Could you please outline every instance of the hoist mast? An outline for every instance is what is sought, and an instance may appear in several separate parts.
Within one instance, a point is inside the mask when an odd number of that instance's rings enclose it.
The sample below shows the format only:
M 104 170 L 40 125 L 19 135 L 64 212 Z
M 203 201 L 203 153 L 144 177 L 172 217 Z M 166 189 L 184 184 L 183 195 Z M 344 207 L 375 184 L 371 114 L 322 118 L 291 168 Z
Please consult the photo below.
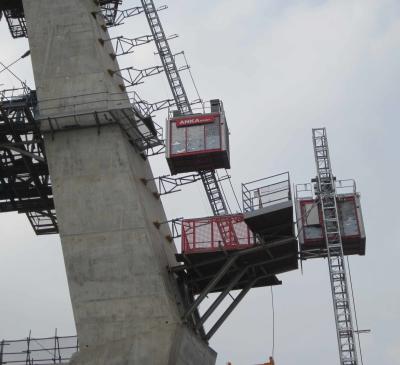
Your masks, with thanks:
M 316 194 L 319 199 L 322 214 L 323 226 L 326 242 L 326 247 L 333 303 L 339 349 L 340 361 L 340 365 L 358 365 L 357 352 L 355 340 L 355 331 L 353 324 L 351 309 L 351 300 L 348 287 L 342 240 L 339 221 L 335 180 L 332 172 L 328 144 L 326 129 L 324 128 L 313 129 L 313 142 L 315 159 L 317 171 L 316 186 Z
M 157 10 L 154 4 L 153 0 L 141 0 L 142 6 L 152 33 L 162 63 L 178 110 L 181 115 L 188 115 L 192 114 L 192 109 L 177 66 L 159 17 Z M 222 193 L 219 181 L 214 170 L 203 170 L 199 172 L 212 210 L 214 215 L 223 215 L 228 214 L 227 206 Z

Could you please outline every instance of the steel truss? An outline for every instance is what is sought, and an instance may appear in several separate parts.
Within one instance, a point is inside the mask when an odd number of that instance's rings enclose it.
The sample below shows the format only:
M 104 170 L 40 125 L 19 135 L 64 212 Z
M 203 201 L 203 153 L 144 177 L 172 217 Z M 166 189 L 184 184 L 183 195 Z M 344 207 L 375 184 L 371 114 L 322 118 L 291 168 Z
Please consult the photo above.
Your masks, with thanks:
M 121 4 L 122 6 L 122 0 L 98 0 L 98 4 L 100 7 L 105 20 L 106 26 L 111 26 L 115 24 L 116 18 L 118 14 L 118 9 Z
M 152 192 L 159 196 L 173 193 L 181 191 L 180 187 L 186 185 L 193 183 L 201 179 L 201 177 L 197 174 L 190 174 L 177 177 L 173 177 L 170 175 L 166 175 L 150 179 L 142 179 L 143 183 L 147 185 L 151 181 L 155 182 L 157 188 L 157 192 Z
M 115 54 L 111 55 L 114 57 L 121 56 L 133 53 L 137 47 L 143 45 L 148 44 L 154 41 L 153 35 L 146 35 L 133 38 L 128 38 L 121 36 L 116 37 L 107 39 L 99 39 L 99 43 L 103 44 L 107 41 L 112 41 L 114 44 Z M 168 40 L 170 40 L 178 37 L 177 33 L 172 35 L 170 37 L 169 35 Z
M 136 6 L 128 9 L 121 10 L 117 10 L 117 14 L 112 24 L 108 25 L 110 27 L 118 26 L 124 24 L 124 21 L 129 18 L 135 16 L 142 14 L 144 12 L 144 8 L 140 6 Z M 169 7 L 165 5 L 158 7 L 156 11 L 160 11 L 165 10 Z
M 356 344 L 351 309 L 351 301 L 348 288 L 346 268 L 344 258 L 337 206 L 336 196 L 335 179 L 332 172 L 328 144 L 326 128 L 320 128 L 318 129 L 313 129 L 313 140 L 315 160 L 317 169 L 317 186 L 316 193 L 319 198 L 322 212 L 324 230 L 327 248 L 327 257 L 328 261 L 335 319 L 339 349 L 340 361 L 341 365 L 358 365 Z
M 186 310 L 182 318 L 194 328 L 206 342 L 212 337 L 252 287 L 267 286 L 282 284 L 274 274 L 274 267 L 292 255 L 277 257 L 271 256 L 271 250 L 287 245 L 291 238 L 286 238 L 267 244 L 261 243 L 251 248 L 232 252 L 222 251 L 217 255 L 213 255 L 204 261 L 195 262 L 184 254 L 178 255 L 178 259 L 184 263 L 182 265 L 171 267 L 170 271 L 176 275 L 185 299 Z M 234 298 L 228 307 L 212 325 L 208 332 L 204 332 L 204 325 L 232 290 L 240 290 L 239 294 Z M 198 309 L 208 295 L 216 292 L 220 293 L 210 306 L 205 310 L 204 314 L 200 315 Z
M 33 115 L 33 110 L 36 104 L 36 94 L 27 90 L 21 95 L 13 96 L 20 91 L 10 90 L 1 93 L 0 110 L 0 212 L 8 212 L 15 211 L 26 214 L 35 232 L 39 235 L 57 233 L 58 231 L 53 199 L 51 183 L 46 159 L 43 139 Z
M 116 75 L 122 78 L 127 88 L 136 86 L 143 83 L 143 79 L 160 74 L 164 72 L 163 66 L 155 66 L 143 69 L 138 69 L 131 66 L 131 67 L 124 68 L 116 71 L 109 71 L 111 75 Z

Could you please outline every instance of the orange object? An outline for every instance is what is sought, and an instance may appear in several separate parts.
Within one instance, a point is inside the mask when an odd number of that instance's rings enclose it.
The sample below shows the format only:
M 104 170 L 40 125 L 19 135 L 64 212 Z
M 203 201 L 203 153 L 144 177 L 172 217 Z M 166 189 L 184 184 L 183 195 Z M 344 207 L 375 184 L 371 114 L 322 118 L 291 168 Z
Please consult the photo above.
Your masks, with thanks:
M 269 362 L 261 364 L 259 365 L 275 365 L 275 363 L 272 356 L 271 358 L 270 356 L 269 361 Z M 232 365 L 232 363 L 230 362 L 228 362 L 227 365 Z

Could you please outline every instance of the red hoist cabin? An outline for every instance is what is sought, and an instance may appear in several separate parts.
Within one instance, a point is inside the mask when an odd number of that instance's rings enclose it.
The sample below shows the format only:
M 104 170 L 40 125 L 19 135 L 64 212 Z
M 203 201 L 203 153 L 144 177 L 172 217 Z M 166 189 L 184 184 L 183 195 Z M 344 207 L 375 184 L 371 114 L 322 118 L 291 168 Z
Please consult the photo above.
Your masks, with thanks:
M 301 253 L 303 258 L 310 258 L 324 256 L 324 252 L 326 244 L 322 212 L 320 202 L 314 193 L 312 184 L 300 184 L 296 186 L 296 209 L 298 232 Z M 354 180 L 340 180 L 335 182 L 337 194 L 336 201 L 344 255 L 365 255 L 366 239 L 360 201 L 360 195 L 356 190 L 356 186 Z
M 167 139 L 166 158 L 172 174 L 206 170 L 213 170 L 223 168 L 230 169 L 229 146 L 229 132 L 223 107 L 222 101 L 218 100 L 210 100 L 211 108 L 209 113 L 201 114 L 195 114 L 180 116 L 177 114 L 167 121 Z

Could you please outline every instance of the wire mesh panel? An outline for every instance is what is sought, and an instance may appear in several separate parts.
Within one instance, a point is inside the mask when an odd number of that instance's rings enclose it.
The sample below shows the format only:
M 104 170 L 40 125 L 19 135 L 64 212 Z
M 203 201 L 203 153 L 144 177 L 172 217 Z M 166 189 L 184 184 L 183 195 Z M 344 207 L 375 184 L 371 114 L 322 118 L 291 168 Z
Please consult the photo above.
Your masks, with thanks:
M 248 212 L 267 207 L 276 204 L 284 202 L 291 201 L 291 194 L 289 172 L 283 173 L 269 177 L 244 184 L 242 186 L 243 207 L 245 212 Z
M 60 364 L 67 364 L 75 352 L 79 351 L 79 344 L 76 336 L 55 337 L 43 338 L 33 338 L 29 336 L 25 339 L 17 340 L 2 340 L 0 343 L 0 365 L 10 364 L 21 365 L 37 365 Z
M 186 253 L 203 252 L 221 250 L 233 250 L 245 248 L 255 244 L 255 239 L 252 233 L 249 229 L 244 221 L 243 215 L 240 214 L 236 215 L 230 215 L 191 219 L 182 220 L 182 252 Z

